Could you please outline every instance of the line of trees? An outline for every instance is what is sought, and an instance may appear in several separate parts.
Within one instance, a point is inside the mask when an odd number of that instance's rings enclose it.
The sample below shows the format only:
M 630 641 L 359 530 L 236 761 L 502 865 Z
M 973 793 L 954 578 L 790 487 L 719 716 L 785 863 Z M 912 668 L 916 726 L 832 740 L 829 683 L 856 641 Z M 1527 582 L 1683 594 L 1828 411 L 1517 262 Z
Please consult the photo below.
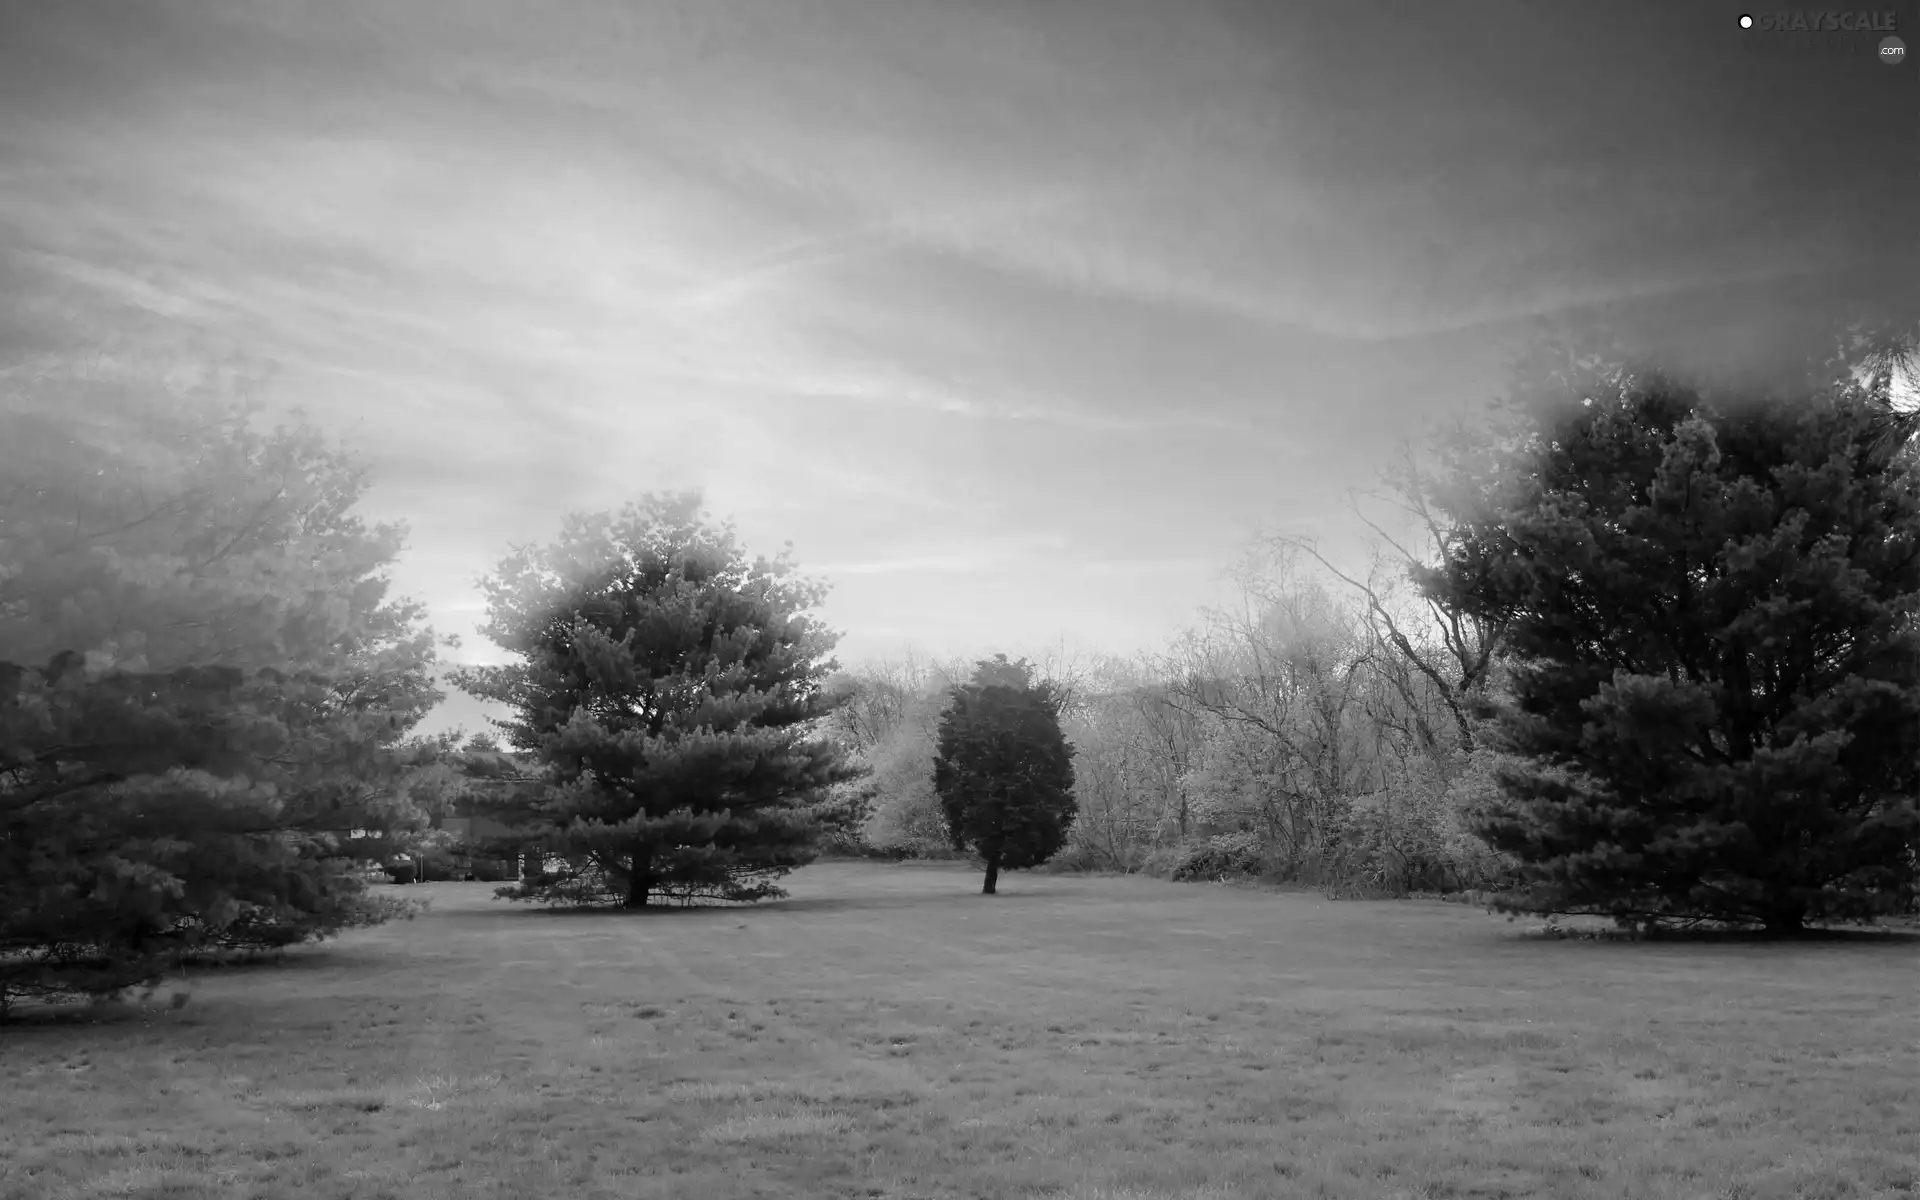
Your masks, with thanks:
M 1077 757 L 1079 814 L 1061 864 L 1197 878 L 1244 874 L 1321 884 L 1335 895 L 1481 891 L 1511 911 L 1605 914 L 1624 924 L 1734 922 L 1779 932 L 1914 908 L 1920 784 L 1920 537 L 1913 410 L 1894 394 L 1912 375 L 1911 341 L 1898 328 L 1854 329 L 1833 350 L 1768 390 L 1713 386 L 1642 368 L 1605 347 L 1546 345 L 1482 422 L 1458 424 L 1388 473 L 1385 494 L 1424 542 L 1406 544 L 1382 524 L 1372 571 L 1350 574 L 1300 537 L 1265 537 L 1238 572 L 1240 605 L 1212 613 L 1158 656 L 1053 664 L 1071 697 L 1061 713 Z M 842 681 L 841 735 L 876 771 L 867 843 L 893 853 L 939 853 L 941 824 L 926 778 L 933 724 L 957 668 L 909 659 L 870 665 Z
M 1278 537 L 1260 548 L 1241 573 L 1244 605 L 1213 614 L 1164 653 L 1135 658 L 1054 656 L 1039 669 L 1063 694 L 1060 721 L 1074 752 L 1078 814 L 1057 865 L 1081 869 L 1152 872 L 1186 879 L 1256 874 L 1323 885 L 1343 894 L 1397 894 L 1493 887 L 1510 877 L 1513 863 L 1472 838 L 1461 814 L 1489 786 L 1493 754 L 1470 740 L 1477 723 L 1465 707 L 1495 674 L 1483 666 L 1467 688 L 1445 670 L 1447 649 L 1401 615 L 1392 627 L 1369 603 L 1390 614 L 1400 606 L 1388 585 L 1372 585 L 1372 600 L 1351 600 L 1305 569 L 1310 554 Z M 847 746 L 872 768 L 864 843 L 876 853 L 937 858 L 951 852 L 934 779 L 938 723 L 965 665 L 904 658 L 864 665 L 835 682 L 847 700 L 830 721 Z
M 1913 342 L 1897 328 L 1843 342 L 1770 391 L 1713 386 L 1562 347 L 1529 365 L 1503 403 L 1402 459 L 1383 492 L 1422 541 L 1403 544 L 1384 523 L 1372 568 L 1350 574 L 1303 538 L 1266 537 L 1241 566 L 1239 605 L 1213 612 L 1162 653 L 1127 661 L 1066 653 L 956 665 L 907 659 L 841 672 L 816 612 L 824 592 L 785 555 L 754 559 L 689 496 L 649 496 L 615 513 L 571 515 L 552 544 L 516 549 L 485 582 L 488 636 L 510 661 L 453 673 L 455 685 L 511 710 L 494 739 L 414 734 L 436 702 L 437 640 L 419 605 L 387 594 L 405 528 L 360 519 L 367 475 L 304 422 L 260 432 L 258 406 L 101 373 L 5 374 L 0 431 L 0 1012 L 20 997 L 121 987 L 197 955 L 291 945 L 409 911 L 365 887 L 365 867 L 425 841 L 448 814 L 487 815 L 508 832 L 478 849 L 530 863 L 510 898 L 645 907 L 658 899 L 748 901 L 780 895 L 779 878 L 823 850 L 976 855 L 992 892 L 999 870 L 1055 864 L 1201 878 L 1250 873 L 1316 883 L 1336 894 L 1485 891 L 1509 909 L 1607 914 L 1622 922 L 1748 922 L 1778 932 L 1912 908 L 1920 865 L 1920 419 L 1895 402 Z

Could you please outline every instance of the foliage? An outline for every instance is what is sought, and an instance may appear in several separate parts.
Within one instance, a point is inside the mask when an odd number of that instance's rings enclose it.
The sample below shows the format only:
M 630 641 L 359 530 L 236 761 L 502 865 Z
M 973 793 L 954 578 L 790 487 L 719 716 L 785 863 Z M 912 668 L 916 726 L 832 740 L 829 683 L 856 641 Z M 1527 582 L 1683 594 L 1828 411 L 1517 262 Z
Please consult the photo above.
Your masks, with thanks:
M 876 807 L 876 793 L 869 780 L 863 779 L 842 783 L 828 790 L 824 797 L 807 810 L 816 830 L 816 850 L 823 854 L 860 856 L 868 851 L 863 835 Z
M 1092 680 L 1077 710 L 1063 724 L 1075 752 L 1075 791 L 1079 809 L 1064 853 L 1054 860 L 1056 867 L 1075 862 L 1082 869 L 1135 870 L 1162 832 L 1178 837 L 1187 818 L 1183 776 L 1188 757 L 1185 742 L 1176 735 L 1170 742 L 1160 739 L 1163 699 L 1132 665 L 1110 660 Z
M 501 894 L 556 903 L 647 905 L 653 897 L 751 901 L 783 894 L 773 881 L 812 857 L 820 804 L 859 774 L 841 745 L 818 730 L 836 702 L 826 689 L 834 637 L 807 613 L 824 596 L 821 586 L 796 577 L 790 555 L 747 560 L 731 527 L 704 519 L 697 495 L 649 496 L 619 512 L 569 516 L 556 543 L 515 551 L 484 584 L 489 619 L 482 632 L 517 659 L 508 665 L 462 669 L 453 676 L 462 690 L 512 707 L 513 717 L 497 724 L 512 747 L 538 765 L 538 777 L 504 790 L 489 809 L 558 864 Z
M 1455 709 L 1499 683 L 1500 665 L 1479 663 L 1486 631 L 1469 613 L 1434 613 L 1438 645 L 1401 595 L 1375 581 L 1337 594 L 1305 569 L 1314 564 L 1336 580 L 1342 576 L 1311 548 L 1277 536 L 1258 543 L 1238 573 L 1244 605 L 1209 612 L 1204 626 L 1183 636 L 1166 656 L 1100 662 L 1078 673 L 1079 701 L 1061 723 L 1075 751 L 1076 818 L 1055 867 L 1171 873 L 1195 845 L 1219 835 L 1251 835 L 1260 846 L 1258 872 L 1278 880 L 1325 884 L 1332 894 L 1406 894 L 1448 880 L 1470 888 L 1503 879 L 1510 864 L 1465 831 L 1463 786 L 1482 758 Z
M 951 837 L 933 782 L 936 747 L 933 733 L 917 723 L 901 725 L 872 751 L 872 783 L 876 796 L 875 809 L 863 833 L 868 842 L 877 847 L 919 857 L 936 856 L 949 848 Z
M 1248 602 L 1243 612 L 1212 612 L 1208 626 L 1183 644 L 1170 692 L 1177 701 L 1205 718 L 1205 731 L 1183 783 L 1191 796 L 1190 811 L 1205 831 L 1246 830 L 1260 834 L 1271 871 L 1285 879 L 1322 879 L 1355 799 L 1379 794 L 1408 758 L 1447 752 L 1443 724 L 1416 740 L 1407 735 L 1409 704 L 1388 685 L 1404 685 L 1417 703 L 1425 684 L 1421 678 L 1393 678 L 1385 672 L 1405 665 L 1382 651 L 1379 630 L 1301 570 L 1302 560 L 1294 548 L 1281 544 L 1249 564 L 1242 577 Z
M 909 652 L 903 659 L 870 661 L 855 671 L 836 676 L 828 686 L 838 705 L 826 721 L 827 731 L 846 747 L 866 771 L 860 785 L 868 809 L 856 836 L 862 851 L 890 858 L 951 856 L 950 839 L 932 784 L 935 733 L 944 692 L 955 672 L 945 665 L 920 660 Z
M 1522 904 L 1540 911 L 1610 915 L 1620 922 L 1707 918 L 1791 931 L 1810 921 L 1862 918 L 1911 904 L 1920 813 L 1920 483 L 1902 437 L 1887 437 L 1887 397 L 1851 378 L 1816 389 L 1742 395 L 1616 366 L 1589 377 L 1583 390 L 1519 398 L 1507 443 L 1480 465 L 1479 498 L 1453 514 L 1467 534 L 1424 586 L 1450 603 L 1510 624 L 1511 699 L 1498 713 L 1500 747 L 1520 758 L 1498 771 L 1503 800 L 1484 811 L 1477 827 L 1491 845 L 1526 861 L 1532 886 Z
M 1037 682 L 1027 661 L 1009 662 L 1004 654 L 980 662 L 969 682 L 953 687 L 940 723 L 933 778 L 955 849 L 970 850 L 986 861 L 985 894 L 994 894 L 999 870 L 1031 868 L 1045 862 L 1062 848 L 1075 817 L 1073 750 L 1060 727 L 1061 692 L 1051 681 Z
M 1511 882 L 1512 864 L 1473 836 L 1472 817 L 1499 755 L 1489 747 L 1480 747 L 1448 757 L 1415 757 L 1391 772 L 1384 789 L 1351 802 L 1335 822 L 1321 876 L 1331 896 L 1403 897 L 1414 894 L 1452 894 L 1505 886 Z
M 1261 874 L 1266 868 L 1265 848 L 1259 834 L 1250 830 L 1217 835 L 1178 846 L 1167 866 L 1167 877 L 1177 881 L 1215 881 L 1238 877 L 1249 877 Z
M 855 755 L 869 756 L 895 732 L 912 724 L 931 728 L 932 721 L 925 716 L 927 698 L 937 693 L 944 674 L 940 665 L 922 661 L 910 652 L 900 659 L 871 661 L 857 670 L 836 674 L 826 685 L 834 705 L 824 724 L 825 730 Z
M 352 514 L 366 487 L 363 471 L 304 425 L 257 432 L 258 405 L 222 403 L 216 392 L 167 390 L 142 381 L 63 374 L 0 379 L 0 443 L 8 446 L 0 500 L 0 1007 L 9 996 L 107 990 L 149 978 L 186 954 L 285 945 L 385 919 L 393 909 L 366 897 L 355 860 L 424 826 L 436 792 L 429 770 L 443 744 L 407 736 L 440 695 L 431 684 L 435 645 L 415 603 L 388 601 L 385 573 L 402 545 L 402 526 L 366 524 Z

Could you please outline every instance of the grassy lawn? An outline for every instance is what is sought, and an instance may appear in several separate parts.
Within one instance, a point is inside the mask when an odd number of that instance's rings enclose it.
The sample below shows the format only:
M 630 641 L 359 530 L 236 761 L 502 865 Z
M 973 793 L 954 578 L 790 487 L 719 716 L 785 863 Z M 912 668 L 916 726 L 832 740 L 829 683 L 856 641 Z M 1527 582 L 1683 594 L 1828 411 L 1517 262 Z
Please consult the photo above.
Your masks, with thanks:
M 1920 946 L 1910 939 L 1775 947 L 1536 940 L 1480 910 L 1434 903 L 1345 902 L 1134 879 L 1012 875 L 991 898 L 959 867 L 822 864 L 792 877 L 793 899 L 751 909 L 572 915 L 507 906 L 479 884 L 426 885 L 430 915 L 291 955 L 282 965 L 205 973 L 186 1007 L 0 1028 L 0 1199 L 123 1197 L 959 1197 L 1819 1197 L 1920 1195 Z

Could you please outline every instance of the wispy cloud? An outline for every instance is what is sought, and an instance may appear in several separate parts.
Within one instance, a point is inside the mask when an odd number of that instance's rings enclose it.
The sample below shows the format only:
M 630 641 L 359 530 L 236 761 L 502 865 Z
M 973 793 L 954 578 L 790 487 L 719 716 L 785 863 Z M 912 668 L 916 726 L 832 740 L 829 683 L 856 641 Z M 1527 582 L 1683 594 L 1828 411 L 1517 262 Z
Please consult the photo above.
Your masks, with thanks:
M 690 311 L 705 312 L 756 299 L 798 276 L 861 256 L 881 255 L 905 247 L 941 246 L 975 250 L 1016 242 L 1023 225 L 1041 217 L 1073 211 L 1084 196 L 1078 188 L 1051 188 L 996 202 L 977 203 L 931 212 L 909 212 L 892 215 L 876 223 L 823 236 L 802 239 L 764 255 L 694 289 L 678 302 Z

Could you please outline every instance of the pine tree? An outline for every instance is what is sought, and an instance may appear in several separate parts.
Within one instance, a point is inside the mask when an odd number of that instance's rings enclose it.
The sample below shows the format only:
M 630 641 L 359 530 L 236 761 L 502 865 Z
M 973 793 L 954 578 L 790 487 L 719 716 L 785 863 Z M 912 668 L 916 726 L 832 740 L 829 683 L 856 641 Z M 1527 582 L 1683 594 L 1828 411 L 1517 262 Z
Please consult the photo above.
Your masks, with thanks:
M 955 849 L 976 853 L 985 863 L 983 894 L 995 894 L 1001 869 L 1026 869 L 1045 863 L 1064 846 L 1078 809 L 1074 796 L 1073 749 L 1060 728 L 1061 695 L 1050 683 L 1034 681 L 1030 664 L 1000 656 L 979 663 L 970 682 L 953 688 L 940 721 L 934 780 Z
M 790 554 L 747 561 L 731 527 L 704 519 L 698 495 L 649 496 L 614 513 L 569 516 L 556 543 L 516 551 L 485 584 L 489 620 L 482 631 L 519 661 L 458 672 L 454 681 L 470 694 L 510 705 L 514 716 L 497 724 L 511 746 L 541 767 L 539 786 L 515 788 L 493 813 L 566 866 L 501 891 L 512 898 L 643 907 L 662 895 L 745 901 L 785 894 L 772 882 L 813 856 L 815 809 L 834 786 L 857 776 L 841 749 L 817 729 L 832 705 L 823 685 L 837 665 L 828 657 L 835 638 L 808 614 L 825 590 L 796 576 Z
M 1463 535 L 1450 558 L 1420 580 L 1427 593 L 1509 626 L 1510 696 L 1496 719 L 1501 747 L 1522 760 L 1500 774 L 1502 798 L 1481 815 L 1480 835 L 1526 864 L 1535 886 L 1518 908 L 1611 915 L 1623 924 L 1671 919 L 1752 923 L 1784 933 L 1813 921 L 1863 918 L 1912 904 L 1920 815 L 1920 481 L 1903 420 L 1891 420 L 1885 379 L 1844 372 L 1836 383 L 1756 396 L 1703 391 L 1653 373 L 1614 368 L 1589 377 L 1587 389 L 1516 408 L 1509 439 L 1457 494 L 1479 499 L 1454 511 Z
M 207 948 L 284 945 L 382 919 L 397 910 L 367 897 L 356 866 L 425 827 L 438 744 L 407 736 L 441 694 L 432 687 L 433 640 L 417 605 L 387 601 L 384 572 L 401 546 L 402 528 L 366 525 L 352 515 L 365 475 L 306 426 L 256 432 L 257 408 L 126 380 L 65 375 L 6 378 L 0 418 L 0 732 L 0 998 L 125 986 Z

